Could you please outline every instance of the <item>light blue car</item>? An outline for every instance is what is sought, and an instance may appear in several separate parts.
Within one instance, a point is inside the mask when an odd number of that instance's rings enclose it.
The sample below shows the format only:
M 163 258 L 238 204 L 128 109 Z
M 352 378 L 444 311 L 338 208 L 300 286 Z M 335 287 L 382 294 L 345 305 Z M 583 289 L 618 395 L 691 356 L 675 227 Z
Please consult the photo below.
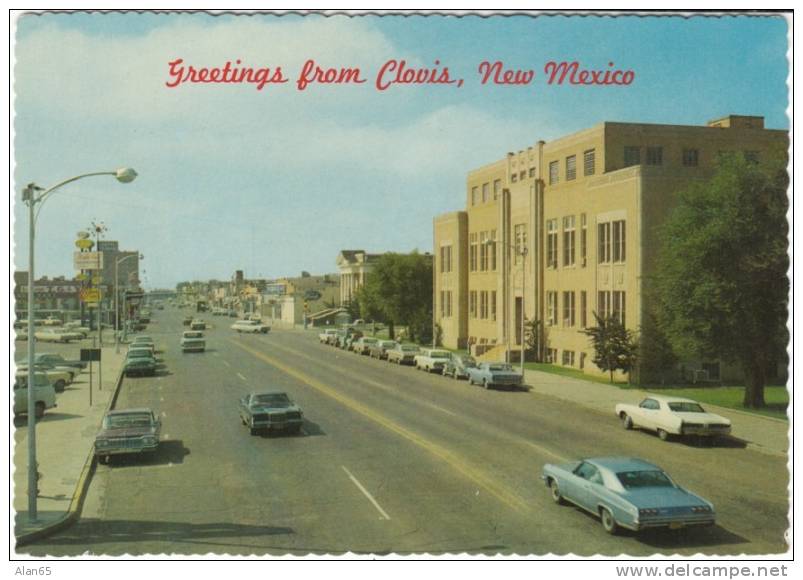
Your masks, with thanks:
M 711 503 L 679 486 L 660 467 L 639 459 L 616 457 L 604 457 L 583 460 L 561 465 L 545 464 L 542 478 L 549 489 L 554 502 L 558 504 L 569 502 L 599 517 L 606 532 L 615 535 L 620 527 L 636 531 L 648 528 L 664 527 L 672 529 L 715 524 L 715 510 Z

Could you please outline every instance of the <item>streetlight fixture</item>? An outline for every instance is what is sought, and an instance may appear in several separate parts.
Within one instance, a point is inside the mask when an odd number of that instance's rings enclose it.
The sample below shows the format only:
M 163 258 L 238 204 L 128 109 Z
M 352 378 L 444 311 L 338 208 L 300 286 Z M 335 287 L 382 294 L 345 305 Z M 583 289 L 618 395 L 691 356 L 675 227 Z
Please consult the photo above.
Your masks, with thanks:
M 120 310 L 119 307 L 119 290 L 118 286 L 119 282 L 119 274 L 118 272 L 119 264 L 128 259 L 138 256 L 140 260 L 144 259 L 144 255 L 135 253 L 132 253 L 115 261 L 114 287 L 115 307 L 115 352 L 119 353 L 120 338 L 119 317 Z M 125 300 L 123 307 L 125 310 Z
M 34 367 L 35 347 L 34 317 L 35 313 L 34 297 L 35 269 L 35 232 L 36 220 L 43 204 L 55 190 L 74 181 L 93 176 L 110 175 L 115 177 L 120 183 L 129 183 L 137 177 L 137 172 L 130 168 L 122 168 L 115 171 L 86 173 L 62 181 L 46 189 L 38 186 L 34 183 L 28 184 L 22 192 L 22 201 L 28 205 L 29 223 L 28 290 L 27 294 L 28 304 L 28 395 L 27 399 L 28 435 L 28 516 L 30 522 L 37 522 L 37 509 L 38 475 L 36 449 L 35 371 Z M 39 203 L 39 210 L 35 212 L 35 207 Z

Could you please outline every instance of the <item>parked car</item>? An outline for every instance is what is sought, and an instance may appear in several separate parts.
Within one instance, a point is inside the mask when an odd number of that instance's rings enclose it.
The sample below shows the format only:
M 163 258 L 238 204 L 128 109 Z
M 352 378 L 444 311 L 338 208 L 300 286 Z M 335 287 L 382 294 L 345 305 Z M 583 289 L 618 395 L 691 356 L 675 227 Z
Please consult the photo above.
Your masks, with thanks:
M 41 324 L 45 326 L 61 326 L 63 325 L 63 321 L 61 319 L 50 316 L 49 317 L 41 321 Z
M 157 362 L 153 355 L 146 349 L 129 349 L 123 367 L 123 372 L 125 376 L 146 375 L 153 376 L 156 372 Z
M 203 332 L 190 330 L 183 333 L 180 343 L 183 352 L 203 352 L 205 349 L 205 341 Z
M 87 366 L 87 362 L 74 359 L 65 359 L 63 355 L 55 353 L 36 353 L 34 360 L 35 364 L 49 364 L 54 366 L 67 367 L 71 367 L 78 370 L 84 370 Z
M 512 366 L 507 363 L 491 362 L 482 362 L 474 367 L 466 368 L 469 384 L 478 384 L 483 386 L 487 389 L 498 386 L 513 387 L 520 387 L 523 383 L 523 378 L 522 374 L 514 370 Z
M 54 388 L 57 393 L 63 392 L 66 386 L 73 382 L 76 370 L 71 368 L 57 368 L 46 365 L 39 364 L 35 364 L 34 369 L 35 373 L 44 375 L 48 381 Z M 27 361 L 20 361 L 17 366 L 17 374 L 22 374 L 27 375 L 28 371 Z
M 396 347 L 398 343 L 394 341 L 390 340 L 380 340 L 370 348 L 369 356 L 373 358 L 377 358 L 381 360 L 387 359 L 387 354 L 389 350 Z
M 237 311 L 233 309 L 229 309 L 228 314 L 229 317 L 232 318 L 236 318 L 238 315 Z
M 66 343 L 71 341 L 82 340 L 85 336 L 81 333 L 70 331 L 66 329 L 55 327 L 45 327 L 36 330 L 34 336 L 37 341 L 48 342 L 61 342 Z
M 664 527 L 676 529 L 692 526 L 714 525 L 716 516 L 713 504 L 679 486 L 659 467 L 640 459 L 621 457 L 604 457 L 572 462 L 560 465 L 544 465 L 542 478 L 549 489 L 554 503 L 561 504 L 568 501 L 599 517 L 604 529 L 611 534 L 616 534 L 620 527 L 637 531 L 649 528 Z
M 625 429 L 629 430 L 635 427 L 656 431 L 660 439 L 666 441 L 673 435 L 682 436 L 693 436 L 712 437 L 727 436 L 731 431 L 731 423 L 729 419 L 713 413 L 706 412 L 700 404 L 690 399 L 667 396 L 650 395 L 638 405 L 622 404 L 616 405 L 615 411 Z
M 85 339 L 89 335 L 91 331 L 89 327 L 85 326 L 82 326 L 80 321 L 72 321 L 64 323 L 63 328 L 68 330 L 72 332 L 81 333 Z
M 387 361 L 391 363 L 402 364 L 415 364 L 415 356 L 419 354 L 420 351 L 418 347 L 414 345 L 404 344 L 397 344 L 397 346 L 387 350 Z
M 260 333 L 265 334 L 270 331 L 270 327 L 254 320 L 237 320 L 231 327 L 231 329 L 235 330 L 239 333 L 243 332 L 250 333 Z
M 477 362 L 472 356 L 465 354 L 458 354 L 452 353 L 450 358 L 443 367 L 442 372 L 443 376 L 450 376 L 457 380 L 461 378 L 468 378 L 468 369 L 473 368 L 477 366 Z
M 249 428 L 251 435 L 255 435 L 261 432 L 276 430 L 285 430 L 298 433 L 303 425 L 303 411 L 291 400 L 285 392 L 276 392 L 252 393 L 240 399 L 240 418 L 243 424 Z
M 190 325 L 190 329 L 193 330 L 205 330 L 206 328 L 206 324 L 204 320 L 200 319 L 193 319 Z
M 358 354 L 363 355 L 370 355 L 370 349 L 375 345 L 379 343 L 379 339 L 372 337 L 361 337 L 352 343 L 351 349 Z
M 419 354 L 414 357 L 414 363 L 417 370 L 424 370 L 428 372 L 441 372 L 446 363 L 451 358 L 451 354 L 448 350 L 434 349 L 422 349 Z
M 182 324 L 185 326 L 189 326 L 192 322 L 193 321 L 193 317 L 191 316 L 187 316 L 183 318 Z
M 57 406 L 56 401 L 56 393 L 54 388 L 43 374 L 35 373 L 34 377 L 35 417 L 38 419 L 43 417 L 46 410 Z M 14 405 L 13 410 L 15 415 L 28 414 L 28 377 L 25 373 L 24 375 L 17 375 L 13 386 L 14 400 Z
M 353 350 L 353 344 L 358 340 L 363 337 L 363 333 L 358 330 L 352 330 L 344 337 L 342 348 L 345 350 L 349 351 Z
M 160 440 L 161 423 L 150 408 L 135 408 L 133 409 L 114 410 L 107 412 L 103 419 L 101 429 L 95 437 L 94 452 L 99 461 L 107 463 L 112 455 L 153 453 L 158 449 Z
M 327 328 L 318 334 L 319 342 L 325 344 L 327 344 L 330 336 L 336 335 L 337 330 L 333 328 Z

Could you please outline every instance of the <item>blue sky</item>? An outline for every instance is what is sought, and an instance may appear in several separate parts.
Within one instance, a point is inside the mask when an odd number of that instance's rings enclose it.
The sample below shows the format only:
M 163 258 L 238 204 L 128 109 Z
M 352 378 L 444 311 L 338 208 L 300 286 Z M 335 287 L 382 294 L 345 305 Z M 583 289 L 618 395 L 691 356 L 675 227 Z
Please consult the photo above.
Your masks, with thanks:
M 267 277 L 336 271 L 334 259 L 341 248 L 381 251 L 431 250 L 433 215 L 462 208 L 466 171 L 541 140 L 548 140 L 606 120 L 698 125 L 730 113 L 765 116 L 767 127 L 787 129 L 787 24 L 782 18 L 532 17 L 333 17 L 84 14 L 24 16 L 17 21 L 14 79 L 16 191 L 30 181 L 47 186 L 79 173 L 132 165 L 141 176 L 129 186 L 102 177 L 83 180 L 61 190 L 46 204 L 39 219 L 37 249 L 38 274 L 70 276 L 74 234 L 96 218 L 109 225 L 108 238 L 144 253 L 148 286 L 165 287 L 186 279 L 228 278 L 235 269 Z M 368 82 L 359 86 L 316 86 L 299 93 L 292 83 L 257 90 L 251 85 L 187 85 L 167 90 L 167 63 L 178 57 L 198 67 L 219 67 L 238 58 L 252 67 L 280 66 L 292 80 L 308 57 L 326 66 L 359 66 Z M 551 60 L 576 60 L 591 69 L 607 68 L 608 61 L 636 73 L 629 87 L 556 87 L 543 83 L 543 64 Z M 415 66 L 429 67 L 438 59 L 466 83 L 460 90 L 451 86 L 398 86 L 381 93 L 373 88 L 373 75 L 387 59 L 404 59 Z M 479 86 L 477 68 L 482 60 L 501 60 L 510 68 L 535 69 L 537 79 L 528 87 Z M 23 204 L 15 204 L 15 264 L 24 269 L 27 258 L 27 220 Z

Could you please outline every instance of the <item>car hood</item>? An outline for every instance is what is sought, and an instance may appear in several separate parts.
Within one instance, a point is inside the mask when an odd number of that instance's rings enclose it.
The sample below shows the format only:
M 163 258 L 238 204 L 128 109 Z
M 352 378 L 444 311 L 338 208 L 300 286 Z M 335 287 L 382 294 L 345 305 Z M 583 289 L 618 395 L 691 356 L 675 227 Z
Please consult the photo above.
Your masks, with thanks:
M 651 488 L 646 488 L 627 490 L 620 495 L 638 508 L 664 508 L 679 507 L 701 505 L 708 505 L 703 499 L 696 495 L 683 489 L 671 487 L 653 487 Z
M 684 421 L 692 423 L 723 423 L 730 424 L 730 420 L 717 414 L 706 412 L 702 413 L 696 412 L 676 412 L 674 414 Z
M 105 429 L 98 433 L 97 438 L 114 438 L 133 437 L 137 437 L 156 434 L 157 430 L 155 426 L 150 426 L 146 427 L 135 427 L 116 429 Z

